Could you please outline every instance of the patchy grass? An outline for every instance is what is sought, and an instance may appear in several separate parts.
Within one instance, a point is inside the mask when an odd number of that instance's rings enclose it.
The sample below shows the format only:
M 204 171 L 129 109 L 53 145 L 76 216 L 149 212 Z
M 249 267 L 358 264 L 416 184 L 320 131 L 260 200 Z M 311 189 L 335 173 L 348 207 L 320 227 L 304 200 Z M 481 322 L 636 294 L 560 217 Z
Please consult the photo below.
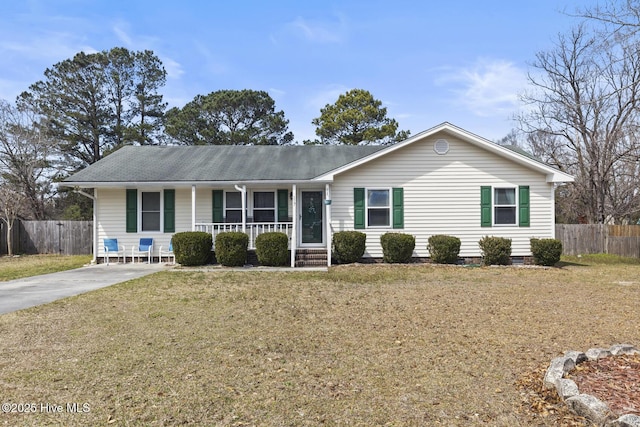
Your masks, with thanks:
M 64 256 L 56 255 L 23 255 L 21 256 L 5 257 L 0 257 L 0 282 L 10 280 L 44 274 L 67 270 L 81 267 L 91 261 L 91 255 Z
M 582 264 L 558 268 L 542 268 L 373 265 L 336 267 L 327 272 L 164 272 L 61 301 L 0 316 L 0 394 L 4 403 L 35 403 L 36 414 L 0 414 L 1 425 L 210 425 L 233 426 L 272 425 L 355 425 L 359 426 L 486 425 L 500 426 L 569 425 L 575 421 L 549 403 L 542 412 L 529 390 L 520 387 L 554 357 L 569 349 L 581 350 L 618 343 L 640 344 L 640 282 L 640 266 L 627 264 Z M 66 405 L 74 402 L 89 409 L 86 413 L 68 412 Z M 42 412 L 45 404 L 63 405 L 63 413 Z

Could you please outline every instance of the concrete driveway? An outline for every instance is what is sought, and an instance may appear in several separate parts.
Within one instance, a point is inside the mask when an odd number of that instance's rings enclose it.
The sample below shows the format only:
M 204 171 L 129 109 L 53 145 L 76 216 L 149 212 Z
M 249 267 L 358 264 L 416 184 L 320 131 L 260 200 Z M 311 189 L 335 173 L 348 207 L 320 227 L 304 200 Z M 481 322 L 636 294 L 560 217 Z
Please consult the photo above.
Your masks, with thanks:
M 0 282 L 0 314 L 7 313 L 51 302 L 59 299 L 84 293 L 97 289 L 152 274 L 170 268 L 163 264 L 112 264 L 108 266 L 103 264 L 82 267 L 77 269 L 3 282 Z

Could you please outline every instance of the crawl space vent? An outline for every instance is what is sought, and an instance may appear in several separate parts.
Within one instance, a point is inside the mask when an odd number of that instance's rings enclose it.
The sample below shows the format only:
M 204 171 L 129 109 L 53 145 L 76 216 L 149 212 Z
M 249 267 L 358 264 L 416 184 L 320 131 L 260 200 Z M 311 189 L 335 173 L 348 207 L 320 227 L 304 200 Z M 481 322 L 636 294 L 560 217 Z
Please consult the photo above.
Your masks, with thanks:
M 443 139 L 438 139 L 434 144 L 434 150 L 437 154 L 442 155 L 446 154 L 449 150 L 449 144 L 447 140 Z

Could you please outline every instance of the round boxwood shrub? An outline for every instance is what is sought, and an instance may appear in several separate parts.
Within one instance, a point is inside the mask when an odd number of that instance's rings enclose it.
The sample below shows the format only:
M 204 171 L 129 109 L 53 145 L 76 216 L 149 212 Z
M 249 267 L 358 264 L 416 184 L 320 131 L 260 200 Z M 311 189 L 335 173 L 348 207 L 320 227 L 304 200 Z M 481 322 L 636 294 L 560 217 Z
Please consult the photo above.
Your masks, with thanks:
M 364 255 L 366 242 L 366 234 L 358 231 L 341 231 L 333 234 L 332 241 L 333 252 L 332 255 L 338 263 L 344 264 L 357 262 Z
M 530 241 L 531 250 L 535 265 L 552 266 L 559 262 L 562 254 L 562 243 L 560 240 L 551 238 L 543 239 L 531 238 Z
M 172 240 L 172 244 L 176 262 L 184 266 L 191 266 L 204 265 L 210 263 L 212 252 L 212 235 L 208 233 L 200 231 L 191 231 L 187 232 L 180 232 L 173 235 Z
M 432 235 L 428 240 L 427 250 L 429 251 L 432 262 L 440 264 L 456 264 L 458 260 L 458 256 L 460 251 L 461 242 L 459 238 L 453 236 L 443 235 Z
M 267 232 L 257 236 L 255 242 L 258 261 L 261 265 L 270 266 L 281 266 L 286 265 L 289 257 L 288 254 L 288 238 L 287 234 L 280 232 Z
M 382 235 L 380 239 L 383 251 L 383 262 L 388 263 L 410 263 L 415 245 L 415 237 L 409 234 L 388 232 Z
M 491 236 L 484 236 L 479 242 L 480 247 L 483 260 L 483 265 L 489 266 L 490 265 L 509 265 L 511 262 L 511 239 Z
M 248 235 L 241 232 L 222 232 L 217 235 L 215 241 L 215 255 L 218 262 L 219 263 L 224 266 L 242 266 L 246 263 L 247 257 L 248 239 Z

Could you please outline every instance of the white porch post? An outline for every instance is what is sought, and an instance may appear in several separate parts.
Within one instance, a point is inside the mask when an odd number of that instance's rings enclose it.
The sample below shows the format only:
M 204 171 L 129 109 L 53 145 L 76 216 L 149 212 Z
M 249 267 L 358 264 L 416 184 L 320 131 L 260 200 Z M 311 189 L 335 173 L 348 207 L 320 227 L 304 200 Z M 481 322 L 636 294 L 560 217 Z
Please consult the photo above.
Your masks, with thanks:
M 326 224 L 326 238 L 327 262 L 327 266 L 330 267 L 331 265 L 331 253 L 332 237 L 331 222 L 332 220 L 331 215 L 332 211 L 331 198 L 331 185 L 327 183 L 325 186 L 325 192 Z
M 240 185 L 234 185 L 235 189 L 241 193 L 242 218 L 242 232 L 246 234 L 246 224 L 247 220 L 246 213 L 246 185 L 238 186 Z
M 196 215 L 196 188 L 195 183 L 193 186 L 192 184 L 191 199 L 191 207 L 192 213 L 191 217 L 192 221 L 192 231 L 195 231 Z
M 94 197 L 92 198 L 93 202 L 93 258 L 90 264 L 97 264 L 97 257 L 99 245 L 98 230 L 98 223 L 97 208 L 98 210 L 97 202 L 98 192 L 96 187 L 94 190 Z
M 293 183 L 292 188 L 292 224 L 291 247 L 291 267 L 294 268 L 295 266 L 296 251 L 297 245 L 297 236 L 298 222 L 297 199 L 297 185 Z

